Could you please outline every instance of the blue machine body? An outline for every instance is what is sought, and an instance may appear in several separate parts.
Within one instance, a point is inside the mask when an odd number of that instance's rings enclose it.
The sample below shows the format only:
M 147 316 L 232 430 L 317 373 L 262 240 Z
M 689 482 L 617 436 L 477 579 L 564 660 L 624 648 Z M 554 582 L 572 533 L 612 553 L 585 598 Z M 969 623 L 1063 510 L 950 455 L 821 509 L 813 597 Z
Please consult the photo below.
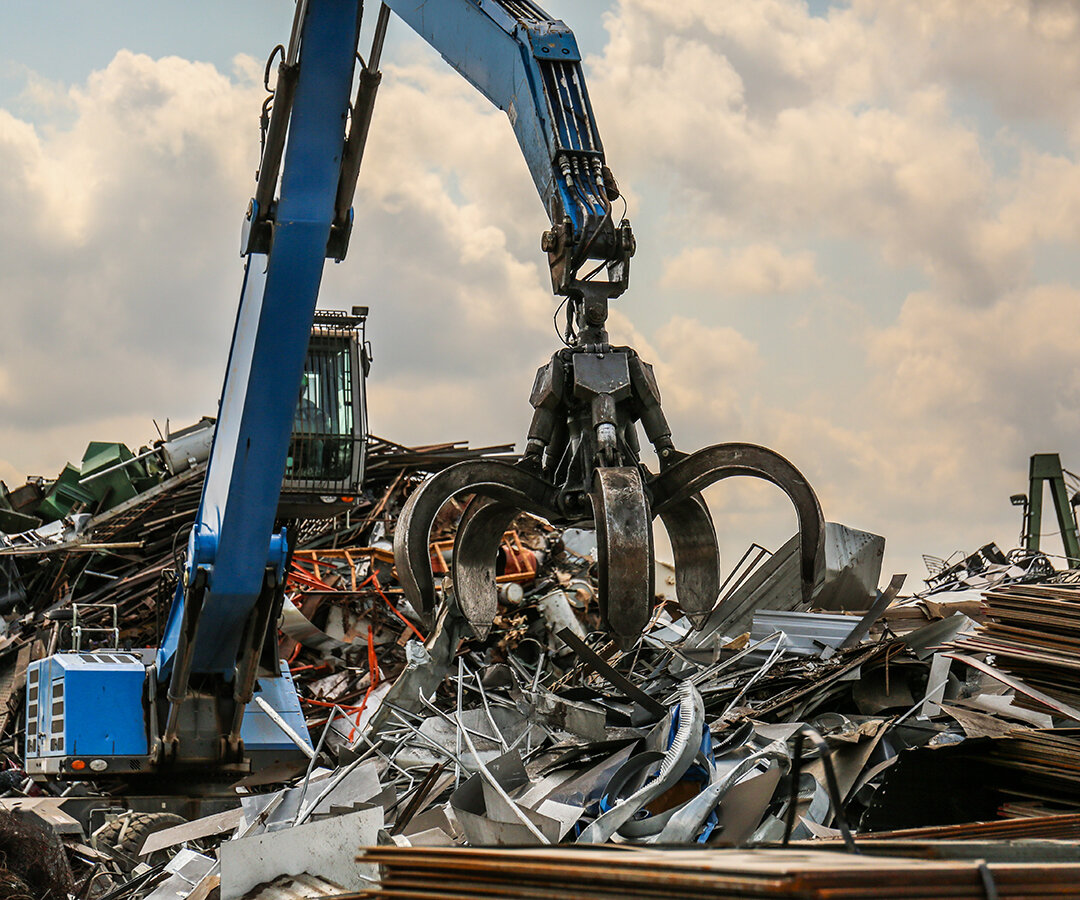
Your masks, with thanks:
M 365 140 L 371 104 L 351 103 L 363 7 L 362 0 L 306 0 L 298 3 L 293 33 L 279 73 L 257 190 L 245 220 L 243 285 L 200 506 L 188 541 L 187 559 L 153 664 L 133 652 L 62 653 L 32 665 L 38 693 L 26 712 L 36 731 L 26 745 L 28 769 L 41 768 L 76 752 L 97 758 L 147 757 L 156 763 L 182 757 L 188 729 L 203 728 L 204 714 L 189 712 L 196 700 L 217 705 L 226 755 L 264 748 L 293 747 L 291 739 L 249 700 L 260 691 L 302 739 L 308 736 L 289 674 L 255 677 L 256 662 L 273 640 L 275 612 L 281 602 L 290 535 L 274 527 L 295 408 L 326 257 L 343 258 L 352 221 L 351 209 L 341 213 L 342 192 L 350 205 L 360 157 L 349 152 Z M 580 56 L 572 31 L 528 0 L 388 0 L 387 5 L 508 116 L 552 225 L 568 231 L 568 246 L 577 247 L 573 273 L 611 221 L 610 201 L 604 196 L 603 153 L 580 67 Z M 378 84 L 377 61 L 361 72 Z M 49 718 L 62 706 L 63 718 Z
M 282 661 L 280 677 L 259 679 L 254 696 L 262 699 L 298 734 L 307 737 L 308 733 L 305 720 L 294 684 L 286 662 Z M 247 752 L 279 751 L 295 751 L 293 742 L 258 704 L 249 704 L 244 712 L 241 734 Z
M 145 756 L 149 751 L 149 739 L 145 714 L 130 715 L 133 710 L 142 713 L 146 691 L 146 666 L 138 654 L 122 652 L 89 652 L 85 653 L 60 653 L 28 665 L 26 710 L 28 755 L 56 759 L 67 757 Z
M 97 651 L 61 653 L 31 663 L 27 668 L 26 727 L 28 773 L 32 775 L 76 774 L 105 776 L 129 774 L 153 768 L 149 754 L 152 743 L 147 660 L 153 652 Z M 241 734 L 247 753 L 272 757 L 295 750 L 294 743 L 259 705 L 254 703 L 245 709 Z M 305 721 L 287 664 L 282 663 L 280 677 L 260 679 L 255 692 L 297 733 L 306 735 Z

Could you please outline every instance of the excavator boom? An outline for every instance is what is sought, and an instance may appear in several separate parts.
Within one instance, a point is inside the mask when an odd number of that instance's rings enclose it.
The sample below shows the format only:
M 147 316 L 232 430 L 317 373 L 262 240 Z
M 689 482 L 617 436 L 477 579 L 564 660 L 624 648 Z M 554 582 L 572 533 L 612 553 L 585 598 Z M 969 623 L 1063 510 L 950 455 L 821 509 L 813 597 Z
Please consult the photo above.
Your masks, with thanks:
M 703 622 L 717 599 L 720 563 L 715 534 L 701 492 L 711 483 L 735 474 L 764 478 L 779 485 L 795 503 L 801 527 L 804 593 L 809 598 L 821 566 L 823 531 L 818 501 L 799 472 L 775 452 L 748 444 L 720 444 L 689 455 L 676 449 L 652 369 L 632 348 L 611 344 L 606 328 L 609 301 L 626 291 L 635 243 L 629 222 L 611 214 L 619 190 L 605 157 L 573 32 L 530 0 L 388 0 L 380 5 L 367 55 L 358 53 L 364 9 L 363 0 L 297 0 L 293 25 L 263 117 L 263 147 L 255 191 L 244 220 L 241 248 L 245 261 L 243 284 L 202 498 L 161 646 L 151 660 L 137 654 L 87 662 L 57 656 L 34 664 L 42 699 L 64 686 L 116 698 L 109 715 L 74 728 L 71 743 L 95 753 L 106 771 L 120 733 L 130 766 L 246 766 L 254 742 L 273 751 L 303 743 L 307 731 L 287 672 L 276 658 L 276 633 L 291 535 L 276 524 L 283 474 L 304 461 L 289 457 L 290 440 L 325 260 L 345 258 L 353 225 L 352 203 L 381 77 L 379 67 L 391 12 L 401 18 L 508 117 L 551 223 L 541 237 L 554 293 L 565 297 L 568 313 L 565 345 L 538 371 L 530 399 L 534 412 L 523 455 L 516 465 L 480 460 L 461 463 L 431 478 L 410 496 L 395 533 L 396 565 L 413 607 L 430 617 L 436 604 L 428 547 L 431 526 L 442 505 L 455 496 L 474 496 L 462 519 L 453 564 L 452 608 L 484 635 L 496 610 L 494 567 L 499 537 L 519 510 L 532 511 L 560 525 L 594 526 L 599 540 L 600 608 L 612 636 L 624 647 L 634 644 L 649 620 L 652 604 L 652 519 L 659 514 L 673 541 L 678 599 L 695 625 Z M 47 751 L 39 734 L 27 758 L 49 755 L 51 770 L 64 772 L 68 753 L 63 737 Z M 641 460 L 639 424 L 658 455 L 661 471 L 651 473 Z

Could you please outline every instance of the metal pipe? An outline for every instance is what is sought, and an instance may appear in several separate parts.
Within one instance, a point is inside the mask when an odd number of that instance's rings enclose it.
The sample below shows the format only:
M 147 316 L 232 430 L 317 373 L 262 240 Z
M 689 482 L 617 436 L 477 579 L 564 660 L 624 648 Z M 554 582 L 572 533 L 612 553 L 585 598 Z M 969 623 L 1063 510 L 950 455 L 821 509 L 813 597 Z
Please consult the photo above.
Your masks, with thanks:
M 395 709 L 391 708 L 391 714 L 408 727 L 415 736 L 420 738 L 435 750 L 453 761 L 457 762 L 463 769 L 465 768 L 458 757 L 451 751 L 441 745 L 409 724 L 399 712 Z
M 330 718 L 324 727 L 323 731 L 310 758 L 301 787 L 301 792 L 297 804 L 297 808 L 292 825 L 296 824 L 302 809 L 316 761 L 335 719 L 340 712 L 342 716 L 346 715 L 336 703 L 332 708 Z
M 266 217 L 273 200 L 276 188 L 292 104 L 298 79 L 299 69 L 295 64 L 281 63 L 279 67 L 270 122 L 267 131 L 265 147 L 259 169 L 259 175 L 255 194 L 256 218 Z
M 477 673 L 470 673 L 476 682 L 481 698 L 486 718 L 494 731 L 498 742 L 505 753 L 509 749 L 506 741 L 500 730 L 494 720 L 481 680 Z M 457 711 L 459 716 L 461 711 L 460 706 Z
M 727 716 L 754 684 L 768 672 L 776 661 L 782 654 L 785 644 L 788 640 L 786 634 L 781 632 L 774 649 L 768 658 L 730 702 L 721 717 Z
M 509 807 L 511 811 L 527 829 L 532 835 L 545 845 L 551 845 L 550 841 L 525 814 L 518 805 L 510 796 L 481 760 L 472 741 L 465 729 L 461 732 L 469 750 L 472 754 L 481 775 Z
M 294 14 L 294 18 L 290 34 L 290 41 L 285 60 L 286 64 L 291 65 L 295 64 L 297 60 L 299 52 L 300 37 L 302 29 L 303 20 L 307 10 L 308 0 L 298 0 Z
M 151 755 L 155 761 L 159 761 L 158 757 L 161 749 L 161 740 L 158 730 L 158 709 L 156 693 L 157 687 L 157 666 L 155 662 L 147 668 L 146 688 L 148 711 Z
M 195 640 L 198 630 L 199 618 L 205 585 L 185 591 L 183 616 L 177 646 L 173 659 L 173 667 L 167 691 L 167 698 L 170 704 L 163 739 L 167 749 L 176 742 L 178 736 L 179 714 L 181 705 L 186 698 L 195 647 Z
M 79 484 L 85 484 L 153 455 L 158 453 L 158 448 L 154 448 L 135 456 L 130 459 L 120 462 L 100 471 L 79 479 Z
M 459 712 L 462 708 L 463 703 L 464 671 L 464 657 L 459 655 L 458 659 L 457 702 L 456 707 Z M 461 752 L 461 744 L 460 723 L 456 723 L 456 736 L 455 747 L 456 757 L 460 760 Z M 460 763 L 455 760 L 455 788 L 460 784 L 461 768 Z
M 330 782 L 313 803 L 308 806 L 298 819 L 295 824 L 303 824 L 309 817 L 314 810 L 344 779 L 370 757 L 371 750 L 339 770 L 335 776 L 331 777 Z M 285 796 L 285 792 L 280 792 L 275 799 L 277 803 Z
M 130 542 L 96 543 L 50 544 L 39 544 L 24 546 L 7 547 L 0 550 L 0 556 L 15 556 L 40 555 L 55 552 L 75 553 L 80 552 L 107 552 L 119 550 L 142 549 L 145 545 L 145 541 L 134 541 Z
M 256 218 L 262 218 L 267 215 L 274 198 L 299 72 L 298 57 L 302 30 L 307 8 L 307 0 L 298 0 L 294 17 L 288 50 L 284 59 L 278 68 L 278 76 L 273 95 L 274 101 L 259 169 L 258 180 L 255 194 Z
M 372 48 L 369 55 L 368 68 L 377 71 L 379 67 L 391 10 L 384 1 L 381 5 L 372 42 Z
M 774 631 L 773 633 L 746 647 L 728 659 L 715 664 L 693 675 L 689 680 L 696 686 L 700 686 L 708 680 L 742 659 L 760 647 L 780 637 L 784 633 L 780 631 Z M 670 704 L 677 698 L 677 689 L 667 696 L 664 702 Z
M 504 740 L 500 740 L 500 737 L 489 735 L 474 729 L 468 729 L 463 725 L 459 725 L 460 729 L 467 730 L 476 738 L 498 744 L 502 747 L 502 752 L 507 751 L 507 746 Z M 425 698 L 422 695 L 418 697 L 421 704 L 449 723 L 453 725 L 456 721 L 442 711 L 430 700 Z M 496 729 L 496 735 L 500 734 Z

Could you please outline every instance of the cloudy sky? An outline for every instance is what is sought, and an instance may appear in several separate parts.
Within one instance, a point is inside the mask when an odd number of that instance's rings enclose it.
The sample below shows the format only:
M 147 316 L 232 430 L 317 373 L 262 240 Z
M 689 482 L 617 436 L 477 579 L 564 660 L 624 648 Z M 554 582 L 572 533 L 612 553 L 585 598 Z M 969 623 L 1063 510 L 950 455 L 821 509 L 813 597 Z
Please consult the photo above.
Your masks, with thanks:
M 613 340 L 630 343 L 655 364 L 677 443 L 687 450 L 730 439 L 767 444 L 790 457 L 817 489 L 827 518 L 887 536 L 886 571 L 924 575 L 920 556 L 1015 542 L 1020 520 L 1007 497 L 1025 488 L 1027 456 L 1052 449 L 1080 469 L 1080 163 L 1080 8 L 1071 0 L 862 0 L 833 4 L 800 0 L 560 0 L 547 5 L 577 31 L 609 162 L 627 195 L 638 240 L 631 290 L 614 305 Z M 215 409 L 241 277 L 237 238 L 256 163 L 263 59 L 291 25 L 291 0 L 67 2 L 0 7 L 0 477 L 14 486 L 28 473 L 53 474 L 94 438 L 140 444 L 154 436 L 151 418 L 183 425 Z M 546 268 L 538 243 L 546 221 L 507 122 L 399 22 L 393 23 L 348 260 L 326 272 L 323 306 L 370 305 L 375 362 L 369 391 L 373 429 L 400 442 L 520 442 L 527 427 L 532 374 L 556 346 Z M 774 547 L 793 530 L 794 516 L 773 487 L 727 484 L 709 494 L 729 562 L 753 539 Z

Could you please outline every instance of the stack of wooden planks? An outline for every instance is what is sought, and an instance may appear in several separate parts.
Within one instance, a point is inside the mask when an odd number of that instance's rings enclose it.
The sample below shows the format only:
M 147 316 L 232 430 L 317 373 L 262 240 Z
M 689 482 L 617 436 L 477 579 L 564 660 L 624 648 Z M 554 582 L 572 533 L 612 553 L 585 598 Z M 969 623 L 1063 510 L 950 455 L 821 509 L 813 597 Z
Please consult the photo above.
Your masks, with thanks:
M 992 589 L 984 594 L 985 613 L 988 619 L 974 634 L 959 637 L 953 645 L 964 650 L 993 653 L 998 667 L 1018 677 L 1028 684 L 1074 707 L 1080 707 L 1080 585 L 1050 584 L 1011 584 Z
M 363 860 L 381 865 L 382 885 L 354 896 L 376 898 L 440 898 L 444 900 L 472 900 L 479 897 L 518 898 L 612 898 L 646 900 L 653 898 L 743 898 L 747 897 L 856 898 L 1026 898 L 1076 896 L 1080 891 L 1080 863 L 985 862 L 980 859 L 937 859 L 877 856 L 790 848 L 750 850 L 698 850 L 647 848 L 622 849 L 596 846 L 531 849 L 482 849 L 411 847 L 380 847 L 363 850 Z

